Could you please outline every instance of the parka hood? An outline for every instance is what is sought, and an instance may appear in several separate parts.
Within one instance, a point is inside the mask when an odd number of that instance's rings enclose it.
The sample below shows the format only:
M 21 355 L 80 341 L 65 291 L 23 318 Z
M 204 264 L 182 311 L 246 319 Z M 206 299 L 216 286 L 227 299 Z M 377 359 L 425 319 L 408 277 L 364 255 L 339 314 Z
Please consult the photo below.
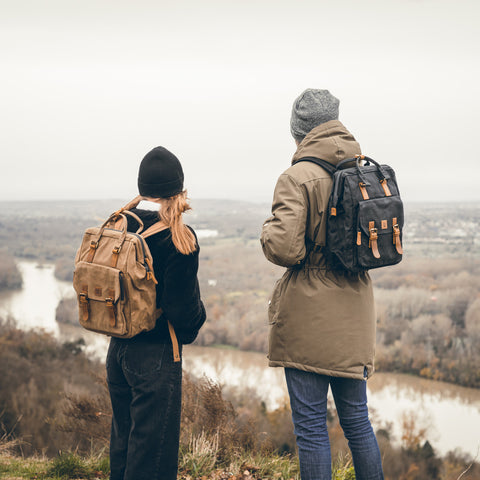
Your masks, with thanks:
M 360 146 L 353 136 L 339 120 L 332 120 L 318 126 L 311 130 L 299 145 L 293 157 L 292 162 L 304 157 L 311 156 L 320 158 L 336 165 L 341 161 L 347 158 L 353 158 L 356 154 L 361 154 L 361 150 Z

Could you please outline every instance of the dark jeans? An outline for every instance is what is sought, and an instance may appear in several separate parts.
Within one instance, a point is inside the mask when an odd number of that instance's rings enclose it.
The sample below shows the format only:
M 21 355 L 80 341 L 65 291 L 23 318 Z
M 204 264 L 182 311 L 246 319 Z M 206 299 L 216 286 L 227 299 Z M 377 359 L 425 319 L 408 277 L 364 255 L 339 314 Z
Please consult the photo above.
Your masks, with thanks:
M 127 342 L 112 338 L 109 347 L 106 364 L 108 384 L 113 411 L 110 450 L 110 480 L 175 480 L 177 476 L 180 426 L 182 369 L 181 362 L 173 363 L 172 345 L 131 341 Z
M 332 476 L 331 456 L 329 439 L 326 421 L 327 415 L 327 396 L 329 385 L 332 391 L 339 419 L 350 448 L 357 480 L 380 480 L 384 479 L 379 449 L 375 435 L 371 426 L 368 415 L 366 388 L 366 381 L 346 378 L 324 376 L 315 373 L 286 368 L 285 370 L 299 455 L 301 475 L 302 480 L 331 480 Z

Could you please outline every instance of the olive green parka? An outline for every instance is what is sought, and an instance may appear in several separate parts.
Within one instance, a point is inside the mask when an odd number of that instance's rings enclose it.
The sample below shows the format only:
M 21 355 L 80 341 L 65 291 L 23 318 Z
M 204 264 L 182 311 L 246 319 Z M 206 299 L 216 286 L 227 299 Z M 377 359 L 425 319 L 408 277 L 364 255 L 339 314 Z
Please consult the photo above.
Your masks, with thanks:
M 269 365 L 275 367 L 289 367 L 331 376 L 365 379 L 374 371 L 375 329 L 376 319 L 372 285 L 368 273 L 358 274 L 338 274 L 326 269 L 325 260 L 321 250 L 325 243 L 326 234 L 327 206 L 332 184 L 331 176 L 317 164 L 304 161 L 291 166 L 278 179 L 273 198 L 272 215 L 264 224 L 261 236 L 261 243 L 266 258 L 273 263 L 287 268 L 283 276 L 276 282 L 268 310 L 270 327 L 269 342 Z M 339 120 L 332 120 L 313 129 L 299 145 L 292 161 L 308 156 L 318 157 L 335 165 L 342 160 L 361 153 L 359 144 Z

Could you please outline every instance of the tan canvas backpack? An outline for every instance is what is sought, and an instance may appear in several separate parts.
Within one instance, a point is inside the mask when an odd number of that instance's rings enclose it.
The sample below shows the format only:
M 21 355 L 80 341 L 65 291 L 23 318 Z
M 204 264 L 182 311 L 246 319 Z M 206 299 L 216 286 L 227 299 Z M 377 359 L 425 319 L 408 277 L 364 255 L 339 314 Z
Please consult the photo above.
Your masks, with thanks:
M 153 329 L 162 311 L 156 308 L 156 286 L 157 282 L 153 269 L 153 259 L 145 239 L 169 227 L 160 221 L 145 230 L 142 220 L 130 210 L 139 204 L 141 197 L 137 197 L 121 209 L 115 212 L 99 227 L 91 227 L 85 231 L 81 245 L 76 255 L 73 285 L 77 294 L 79 309 L 79 323 L 88 330 L 107 335 L 122 338 L 131 338 L 139 333 Z M 178 342 L 172 325 L 168 321 L 168 326 L 173 346 L 175 362 L 180 360 Z M 140 226 L 135 233 L 127 231 L 127 215 L 134 217 Z

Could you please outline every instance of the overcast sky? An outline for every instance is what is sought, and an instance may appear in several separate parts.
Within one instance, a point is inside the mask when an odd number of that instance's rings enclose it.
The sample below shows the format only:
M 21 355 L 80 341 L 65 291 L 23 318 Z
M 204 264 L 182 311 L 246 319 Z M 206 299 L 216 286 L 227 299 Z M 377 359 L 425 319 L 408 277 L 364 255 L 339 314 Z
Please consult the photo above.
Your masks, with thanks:
M 395 168 L 404 200 L 480 200 L 480 153 L 478 146 L 480 115 L 480 4 L 479 0 L 341 0 L 329 1 L 239 0 L 150 0 L 0 0 L 0 57 L 2 62 L 0 124 L 1 154 L 0 200 L 33 199 L 128 198 L 135 195 L 138 165 L 145 152 L 160 144 L 177 154 L 183 165 L 190 198 L 232 198 L 270 201 L 277 177 L 289 166 L 295 145 L 288 131 L 292 102 L 306 88 L 325 88 L 340 99 L 340 118 L 361 144 L 364 153 Z

